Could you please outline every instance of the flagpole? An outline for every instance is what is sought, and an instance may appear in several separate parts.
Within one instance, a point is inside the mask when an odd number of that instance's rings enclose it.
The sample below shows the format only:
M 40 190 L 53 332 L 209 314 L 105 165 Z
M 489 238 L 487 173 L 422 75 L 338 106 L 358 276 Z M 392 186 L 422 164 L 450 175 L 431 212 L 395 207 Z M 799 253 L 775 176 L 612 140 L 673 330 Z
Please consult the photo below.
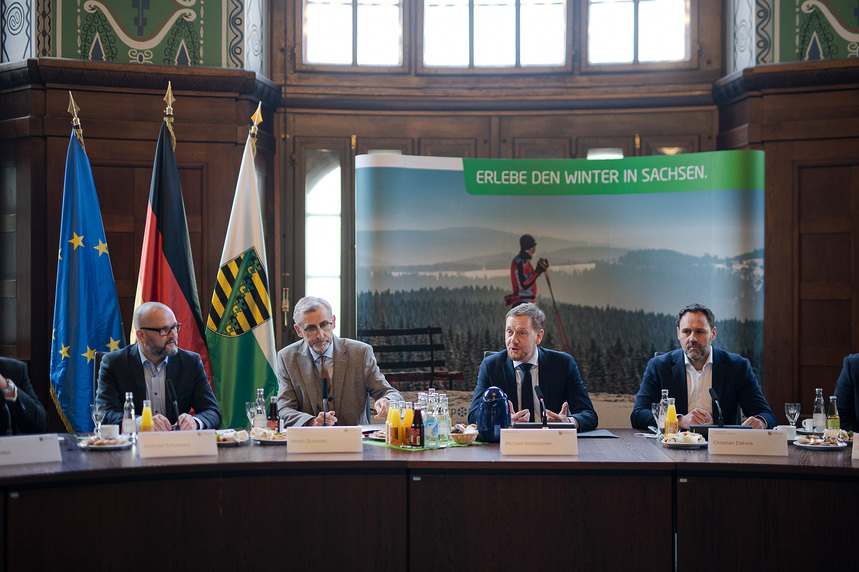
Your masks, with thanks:
M 256 146 L 256 142 L 258 130 L 258 124 L 263 121 L 261 113 L 261 100 L 258 104 L 257 109 L 250 119 L 254 122 L 250 132 L 252 144 L 252 152 L 255 159 L 256 156 L 257 149 Z
M 172 93 L 172 83 L 168 80 L 168 91 L 163 99 L 167 104 L 164 113 L 164 120 L 167 124 L 168 130 L 170 134 L 171 138 L 172 147 L 175 152 L 176 139 L 173 127 L 174 116 L 173 115 L 173 109 L 172 105 L 175 99 Z
M 72 114 L 73 118 L 72 123 L 74 133 L 84 151 L 85 151 L 85 145 L 82 134 L 82 128 L 80 120 L 78 116 L 78 112 L 80 109 L 75 102 L 71 91 L 69 91 L 69 96 L 70 100 L 69 102 L 68 113 Z

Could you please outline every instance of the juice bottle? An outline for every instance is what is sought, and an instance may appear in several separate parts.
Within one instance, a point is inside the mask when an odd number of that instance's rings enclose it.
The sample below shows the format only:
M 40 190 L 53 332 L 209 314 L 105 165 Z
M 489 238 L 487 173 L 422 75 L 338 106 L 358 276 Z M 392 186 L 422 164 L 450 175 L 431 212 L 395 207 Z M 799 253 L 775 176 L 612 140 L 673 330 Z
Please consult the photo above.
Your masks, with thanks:
M 388 413 L 386 421 L 386 440 L 387 444 L 392 445 L 399 446 L 400 442 L 399 439 L 400 421 L 398 403 L 393 402 L 389 404 Z
M 678 421 L 674 398 L 668 398 L 668 408 L 665 420 L 665 429 L 664 431 L 666 435 L 676 433 L 678 433 Z
M 409 446 L 410 442 L 410 434 L 414 416 L 413 403 L 411 402 L 405 402 L 405 414 L 402 420 L 402 429 L 400 437 L 401 446 Z
M 144 400 L 140 427 L 140 432 L 147 431 L 152 431 L 154 430 L 152 418 L 151 400 Z

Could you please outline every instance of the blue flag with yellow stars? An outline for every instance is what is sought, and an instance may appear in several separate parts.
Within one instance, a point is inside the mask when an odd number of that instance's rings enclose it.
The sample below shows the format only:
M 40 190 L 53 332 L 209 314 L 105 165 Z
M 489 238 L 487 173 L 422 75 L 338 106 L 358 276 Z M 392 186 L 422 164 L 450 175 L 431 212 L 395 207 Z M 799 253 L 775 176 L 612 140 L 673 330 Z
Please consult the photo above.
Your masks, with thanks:
M 68 149 L 65 173 L 53 326 L 50 376 L 52 397 L 66 427 L 71 432 L 92 432 L 94 425 L 90 409 L 94 396 L 95 352 L 109 352 L 125 346 L 125 340 L 109 253 L 91 168 L 80 135 L 73 130 Z

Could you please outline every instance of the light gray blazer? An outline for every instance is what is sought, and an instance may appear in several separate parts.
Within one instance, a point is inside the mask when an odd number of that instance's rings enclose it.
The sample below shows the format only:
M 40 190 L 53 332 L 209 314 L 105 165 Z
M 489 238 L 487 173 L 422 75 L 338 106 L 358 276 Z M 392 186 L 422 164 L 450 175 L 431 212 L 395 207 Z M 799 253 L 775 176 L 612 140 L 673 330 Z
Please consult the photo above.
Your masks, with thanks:
M 367 394 L 374 400 L 385 397 L 392 401 L 402 400 L 401 394 L 391 386 L 380 372 L 371 346 L 362 342 L 333 336 L 333 371 L 332 390 L 333 402 L 328 409 L 333 409 L 338 420 L 337 425 L 361 425 L 370 423 L 366 413 Z M 279 385 L 277 405 L 285 426 L 302 426 L 323 410 L 321 379 L 313 354 L 306 342 L 302 339 L 280 350 L 277 356 L 277 374 Z

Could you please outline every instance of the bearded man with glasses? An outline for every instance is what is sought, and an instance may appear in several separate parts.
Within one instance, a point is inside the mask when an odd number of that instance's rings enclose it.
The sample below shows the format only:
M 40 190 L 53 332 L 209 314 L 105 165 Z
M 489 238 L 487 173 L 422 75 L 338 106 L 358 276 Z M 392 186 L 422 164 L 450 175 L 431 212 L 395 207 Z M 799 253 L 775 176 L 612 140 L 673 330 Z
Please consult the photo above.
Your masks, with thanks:
M 99 372 L 96 401 L 107 409 L 104 424 L 121 424 L 126 392 L 131 392 L 138 424 L 144 400 L 152 401 L 153 423 L 155 430 L 182 430 L 217 429 L 221 423 L 222 416 L 206 374 L 199 354 L 180 349 L 178 345 L 178 334 L 182 327 L 169 307 L 157 302 L 145 302 L 134 311 L 133 322 L 138 342 L 103 356 Z
M 345 425 L 365 425 L 370 423 L 366 405 L 369 396 L 375 400 L 376 419 L 385 420 L 390 402 L 402 400 L 401 394 L 392 388 L 380 372 L 371 346 L 360 341 L 338 338 L 333 332 L 336 318 L 329 303 L 321 298 L 308 296 L 299 300 L 294 309 L 293 318 L 295 330 L 301 339 L 277 352 L 277 373 L 279 388 L 277 404 L 280 416 L 286 426 Z M 322 378 L 328 379 L 328 404 L 323 403 Z

